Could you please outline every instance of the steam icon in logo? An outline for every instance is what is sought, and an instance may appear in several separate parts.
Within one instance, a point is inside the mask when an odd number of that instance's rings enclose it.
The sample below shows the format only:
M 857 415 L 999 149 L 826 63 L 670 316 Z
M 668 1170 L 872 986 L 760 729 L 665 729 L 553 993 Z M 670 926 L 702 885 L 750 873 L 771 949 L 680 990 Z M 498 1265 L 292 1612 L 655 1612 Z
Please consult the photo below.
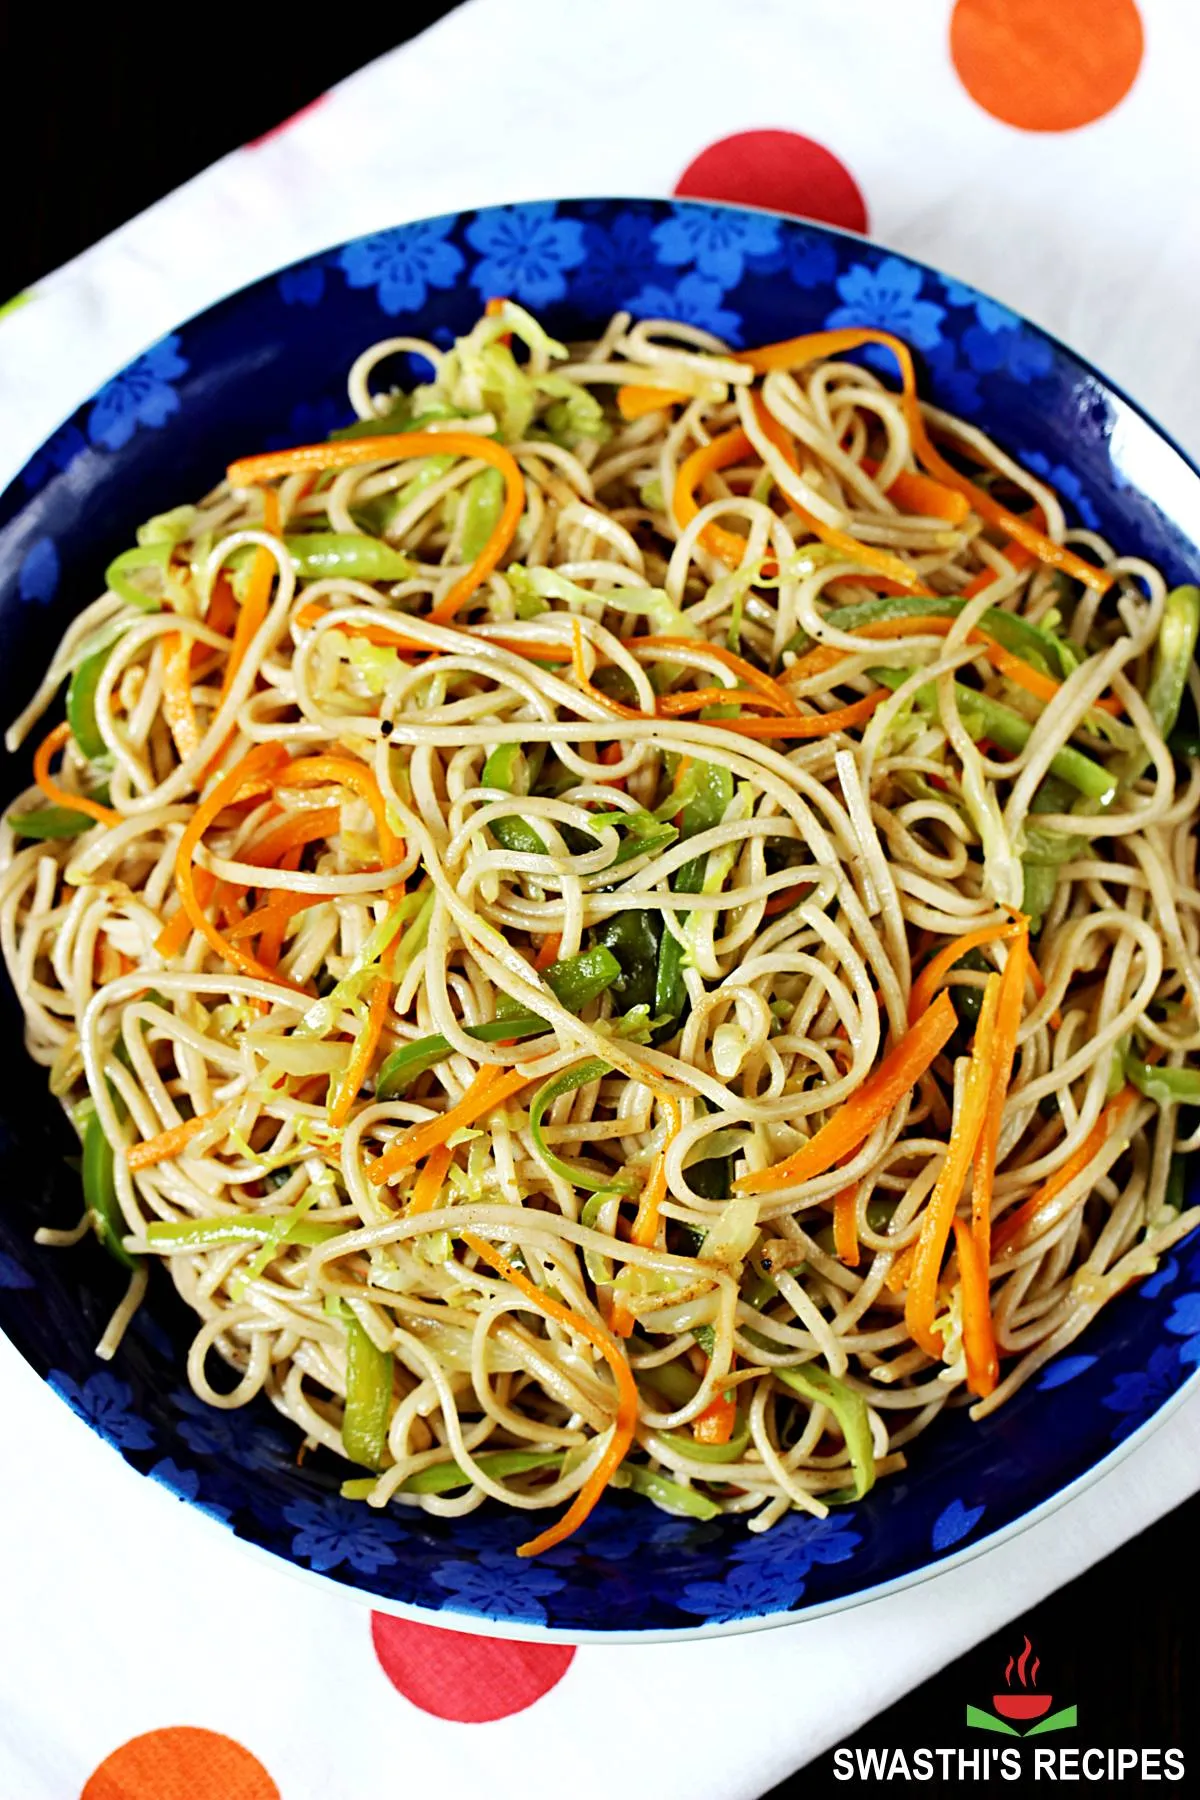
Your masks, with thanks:
M 1077 1708 L 1074 1704 L 1052 1713 L 1053 1695 L 1038 1690 L 1038 1678 L 1041 1666 L 1040 1659 L 1034 1652 L 1029 1637 L 1025 1635 L 1021 1652 L 1016 1656 L 1010 1656 L 1005 1669 L 1005 1691 L 993 1693 L 994 1713 L 970 1705 L 966 1708 L 966 1722 L 969 1727 L 1014 1736 L 1033 1736 L 1073 1727 L 1077 1724 Z

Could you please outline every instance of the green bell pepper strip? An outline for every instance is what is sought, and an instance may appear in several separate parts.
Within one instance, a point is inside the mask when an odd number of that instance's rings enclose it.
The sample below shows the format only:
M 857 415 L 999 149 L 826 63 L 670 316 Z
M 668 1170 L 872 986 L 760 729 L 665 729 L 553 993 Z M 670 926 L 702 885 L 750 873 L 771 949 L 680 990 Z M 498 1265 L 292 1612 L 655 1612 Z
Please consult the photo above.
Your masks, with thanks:
M 366 1467 L 378 1470 L 383 1465 L 392 1406 L 394 1358 L 391 1351 L 380 1351 L 356 1317 L 345 1307 L 344 1317 L 347 1345 L 347 1375 L 342 1437 L 347 1458 Z
M 411 575 L 414 569 L 412 560 L 378 537 L 352 533 L 312 532 L 285 535 L 284 543 L 300 576 L 310 578 L 343 575 L 367 581 L 400 581 Z
M 701 762 L 692 764 L 688 772 L 689 792 L 680 814 L 680 834 L 686 839 L 719 825 L 733 799 L 733 776 L 724 766 Z M 684 946 L 670 930 L 663 928 L 659 950 L 653 1006 L 654 1013 L 675 1021 L 682 1014 L 686 1000 L 686 988 L 683 978 Z M 702 891 L 707 859 L 702 857 L 686 862 L 678 871 L 671 886 L 676 892 L 697 893 Z
M 1042 673 L 1064 677 L 1072 672 L 1064 661 L 1059 642 L 1054 635 L 1018 616 L 997 608 L 988 608 L 979 619 L 977 627 Z M 824 623 L 833 629 L 851 633 L 866 624 L 899 618 L 918 617 L 958 617 L 968 602 L 961 599 L 890 596 L 873 601 L 834 609 L 824 616 Z M 811 640 L 801 631 L 786 647 L 790 650 L 807 648 Z
M 772 1371 L 778 1379 L 806 1399 L 824 1405 L 833 1416 L 842 1432 L 854 1474 L 854 1483 L 851 1488 L 823 1496 L 830 1503 L 862 1499 L 875 1483 L 876 1473 L 868 1410 L 863 1398 L 825 1369 L 813 1363 L 791 1368 L 776 1368 Z
M 161 600 L 145 592 L 130 579 L 131 573 L 153 567 L 165 572 L 169 564 L 173 546 L 166 542 L 147 545 L 138 545 L 120 554 L 108 565 L 105 575 L 106 587 L 126 602 L 147 613 L 161 611 Z
M 1053 901 L 1058 879 L 1055 865 L 1023 859 L 1022 864 L 1023 881 L 1022 910 L 1029 918 L 1031 930 L 1036 934 L 1040 932 L 1045 914 Z
M 66 712 L 73 736 L 82 754 L 91 761 L 107 754 L 107 747 L 98 727 L 95 706 L 96 689 L 113 648 L 110 644 L 89 656 L 73 671 L 66 695 Z
M 499 470 L 490 467 L 473 476 L 465 488 L 463 527 L 461 541 L 461 559 L 468 564 L 476 561 L 491 537 L 500 516 L 505 496 L 504 478 Z
M 719 1516 L 721 1508 L 706 1496 L 680 1484 L 661 1474 L 639 1465 L 624 1463 L 614 1472 L 611 1482 L 613 1487 L 631 1490 L 649 1499 L 668 1512 L 707 1521 Z
M 651 1385 L 666 1398 L 677 1410 L 689 1403 L 694 1397 L 700 1385 L 699 1379 L 688 1366 L 677 1358 L 662 1364 L 636 1371 L 638 1383 Z
M 955 682 L 955 697 L 965 728 L 974 740 L 989 739 L 1000 748 L 1016 754 L 1022 750 L 1032 734 L 1035 726 L 1019 712 L 960 683 Z M 1090 799 L 1107 802 L 1117 790 L 1117 778 L 1090 757 L 1068 746 L 1056 753 L 1050 764 L 1051 771 Z M 870 671 L 873 678 L 889 688 L 899 689 L 914 672 L 887 668 L 875 668 Z M 936 688 L 932 683 L 917 690 L 913 703 L 926 714 L 937 714 Z
M 690 1433 L 682 1430 L 666 1431 L 660 1434 L 664 1441 L 692 1459 L 708 1463 L 718 1464 L 738 1461 L 743 1457 L 750 1443 L 750 1428 L 743 1412 L 739 1407 L 736 1417 L 735 1429 L 729 1440 L 722 1444 L 709 1444 L 696 1439 Z
M 60 806 L 53 806 L 19 814 L 9 815 L 8 821 L 16 837 L 34 840 L 70 839 L 93 827 L 96 822 L 88 816 Z
M 1188 1180 L 1188 1159 L 1175 1152 L 1170 1160 L 1164 1200 L 1165 1204 L 1177 1215 L 1183 1211 L 1186 1203 Z
M 530 1130 L 536 1153 L 545 1167 L 565 1181 L 593 1192 L 604 1189 L 611 1189 L 627 1180 L 623 1176 L 614 1180 L 611 1173 L 600 1174 L 563 1160 L 550 1150 L 544 1139 L 542 1123 L 546 1113 L 557 1099 L 612 1072 L 610 1064 L 598 1058 L 592 1058 L 551 1078 L 534 1094 L 529 1111 Z
M 485 762 L 481 778 L 482 786 L 522 795 L 529 792 L 529 771 L 524 752 L 519 744 L 505 743 L 492 751 Z M 546 845 L 540 834 L 520 816 L 502 816 L 492 821 L 489 828 L 500 846 L 516 854 L 546 855 Z
M 1144 1095 L 1161 1105 L 1173 1104 L 1200 1105 L 1200 1071 L 1193 1069 L 1166 1067 L 1151 1064 L 1139 1058 L 1131 1049 L 1124 1057 L 1124 1072 L 1127 1079 Z
M 615 914 L 596 927 L 592 933 L 593 941 L 608 948 L 617 960 L 620 970 L 614 989 L 629 1010 L 642 1005 L 652 1010 L 655 994 L 656 975 L 662 931 L 661 922 L 653 917 L 649 910 L 638 908 Z
M 153 1221 L 146 1228 L 146 1239 L 152 1249 L 208 1249 L 222 1242 L 245 1241 L 259 1243 L 273 1234 L 273 1221 L 230 1216 L 170 1221 Z M 347 1228 L 336 1224 L 302 1220 L 292 1225 L 288 1233 L 288 1242 L 306 1247 L 321 1245 L 344 1233 Z
M 544 1451 L 510 1449 L 483 1453 L 475 1459 L 481 1470 L 494 1479 L 503 1480 L 509 1476 L 548 1467 L 559 1467 L 565 1454 L 562 1450 Z M 472 1485 L 473 1478 L 454 1461 L 432 1464 L 410 1476 L 400 1485 L 400 1492 L 413 1494 L 441 1494 Z
M 616 981 L 620 973 L 620 963 L 601 945 L 555 963 L 545 973 L 546 982 L 562 1005 L 576 1013 Z M 402 1046 L 390 1054 L 379 1071 L 374 1097 L 379 1100 L 393 1099 L 404 1093 L 412 1082 L 451 1053 L 451 1046 L 442 1034 L 433 1034 Z M 502 1015 L 491 1021 L 465 1028 L 467 1035 L 481 1042 L 501 1042 L 542 1035 L 551 1029 L 545 1020 L 522 1009 L 514 1014 Z
M 116 1261 L 131 1270 L 138 1268 L 139 1259 L 124 1248 L 122 1240 L 128 1229 L 118 1203 L 114 1175 L 114 1151 L 104 1132 L 99 1116 L 93 1111 L 85 1126 L 82 1161 L 82 1179 L 85 1201 L 100 1242 Z
M 1146 703 L 1156 726 L 1164 738 L 1170 737 L 1176 725 L 1200 634 L 1200 587 L 1188 584 L 1173 589 L 1166 595 Z M 1121 766 L 1121 786 L 1127 786 L 1138 780 L 1151 760 L 1148 750 L 1140 746 L 1128 754 Z

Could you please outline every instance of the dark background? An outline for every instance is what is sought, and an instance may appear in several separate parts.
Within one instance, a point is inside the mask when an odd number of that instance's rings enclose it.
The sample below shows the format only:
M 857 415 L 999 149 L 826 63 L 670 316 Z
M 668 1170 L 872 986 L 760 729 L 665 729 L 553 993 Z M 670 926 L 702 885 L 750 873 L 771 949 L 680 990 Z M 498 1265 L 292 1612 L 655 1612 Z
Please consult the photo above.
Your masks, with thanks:
M 0 304 L 237 146 L 267 131 L 362 64 L 408 38 L 451 9 L 434 3 L 358 9 L 344 30 L 312 32 L 270 9 L 241 9 L 233 26 L 214 37 L 189 10 L 155 9 L 152 28 L 133 25 L 131 8 L 70 8 L 70 15 L 0 2 L 0 65 L 7 77 L 0 121 L 0 167 L 6 171 L 5 228 L 0 235 Z M 1198 1497 L 865 1726 L 851 1745 L 1003 1745 L 1007 1740 L 962 1731 L 967 1701 L 987 1706 L 1010 1653 L 1030 1634 L 1060 1704 L 1080 1704 L 1080 1743 L 1186 1746 L 1194 1769 L 1200 1641 L 1194 1606 L 1200 1510 Z M 834 1782 L 828 1757 L 773 1792 L 771 1800 L 854 1791 L 854 1785 Z

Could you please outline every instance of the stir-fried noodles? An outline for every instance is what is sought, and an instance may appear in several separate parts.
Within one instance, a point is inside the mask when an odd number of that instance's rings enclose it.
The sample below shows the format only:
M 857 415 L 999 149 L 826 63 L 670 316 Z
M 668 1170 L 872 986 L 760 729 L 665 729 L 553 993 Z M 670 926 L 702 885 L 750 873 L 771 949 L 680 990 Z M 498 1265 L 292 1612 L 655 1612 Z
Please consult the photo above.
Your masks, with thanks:
M 0 930 L 28 1041 L 81 1135 L 86 1209 L 71 1242 L 90 1227 L 129 1271 L 128 1291 L 99 1350 L 110 1355 L 160 1260 L 201 1322 L 188 1361 L 195 1393 L 225 1409 L 264 1393 L 306 1439 L 360 1466 L 345 1492 L 455 1515 L 490 1499 L 557 1515 L 526 1552 L 561 1541 L 611 1483 L 688 1516 L 743 1513 L 754 1530 L 864 1494 L 948 1404 L 970 1397 L 975 1418 L 994 1410 L 1198 1220 L 1181 1196 L 1200 1083 L 1200 898 L 1196 886 L 1195 650 L 1200 594 L 1067 522 L 1057 497 L 975 428 L 919 402 L 906 347 L 878 331 L 825 332 L 740 355 L 692 327 L 615 317 L 598 342 L 566 350 L 516 305 L 500 301 L 450 353 L 411 338 L 373 345 L 349 377 L 358 422 L 323 444 L 246 458 L 200 503 L 151 519 L 68 630 L 9 747 L 67 690 L 66 719 L 39 742 L 35 783 L 4 824 Z M 389 386 L 401 358 L 433 370 L 426 386 Z

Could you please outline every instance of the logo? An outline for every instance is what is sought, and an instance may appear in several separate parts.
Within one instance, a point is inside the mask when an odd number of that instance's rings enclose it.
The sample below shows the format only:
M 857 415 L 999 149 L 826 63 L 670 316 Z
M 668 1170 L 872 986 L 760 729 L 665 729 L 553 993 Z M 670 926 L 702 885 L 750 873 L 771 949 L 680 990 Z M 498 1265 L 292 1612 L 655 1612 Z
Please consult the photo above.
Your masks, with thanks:
M 969 1704 L 966 1709 L 967 1727 L 1015 1737 L 1031 1737 L 1075 1727 L 1078 1721 L 1077 1706 L 1073 1704 L 1052 1712 L 1053 1695 L 1038 1688 L 1041 1663 L 1026 1634 L 1021 1651 L 1017 1657 L 1010 1656 L 1005 1669 L 1005 1690 L 992 1694 L 994 1713 Z

